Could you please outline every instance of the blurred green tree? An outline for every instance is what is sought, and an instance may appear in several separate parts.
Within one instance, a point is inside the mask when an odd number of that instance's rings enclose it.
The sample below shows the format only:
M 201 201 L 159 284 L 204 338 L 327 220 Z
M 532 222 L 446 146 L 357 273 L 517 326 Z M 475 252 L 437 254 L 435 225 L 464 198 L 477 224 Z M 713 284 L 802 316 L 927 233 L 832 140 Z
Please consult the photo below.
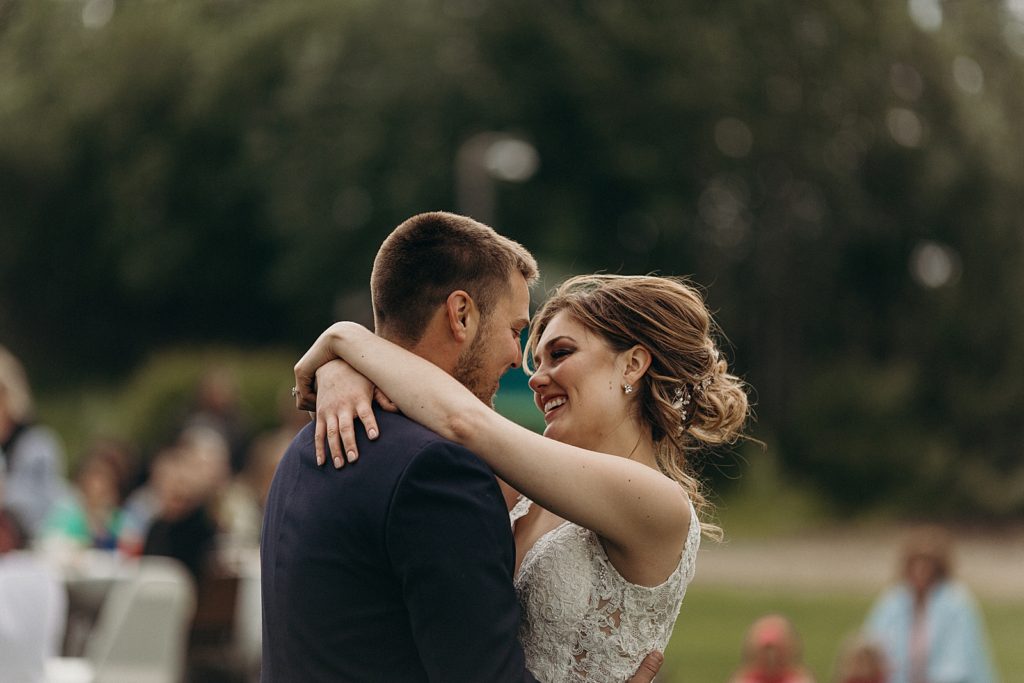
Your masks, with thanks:
M 55 384 L 64 376 L 125 370 L 151 348 L 191 341 L 303 344 L 334 317 L 367 318 L 366 280 L 376 246 L 394 224 L 423 209 L 459 209 L 454 163 L 463 142 L 483 131 L 515 132 L 539 150 L 540 170 L 519 185 L 496 180 L 495 225 L 537 252 L 549 276 L 585 271 L 690 273 L 707 286 L 740 368 L 758 391 L 759 432 L 776 442 L 789 471 L 819 485 L 845 510 L 892 500 L 907 510 L 946 509 L 1001 516 L 1024 513 L 1024 398 L 1020 199 L 1024 24 L 1003 2 L 966 3 L 805 0 L 727 4 L 562 0 L 532 4 L 482 0 L 360 1 L 181 0 L 171 3 L 1 1 L 0 12 L 0 319 L 4 337 Z

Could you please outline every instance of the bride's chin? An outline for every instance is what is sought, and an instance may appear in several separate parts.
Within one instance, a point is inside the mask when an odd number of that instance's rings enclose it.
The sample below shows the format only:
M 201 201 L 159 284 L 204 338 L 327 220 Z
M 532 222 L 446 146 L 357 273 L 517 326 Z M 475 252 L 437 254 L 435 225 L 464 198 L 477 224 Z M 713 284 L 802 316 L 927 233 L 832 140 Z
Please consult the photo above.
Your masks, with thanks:
M 548 424 L 545 428 L 543 434 L 545 437 L 561 441 L 559 429 L 557 425 L 553 424 Z
M 570 445 L 579 445 L 572 432 L 563 428 L 558 423 L 548 424 L 543 433 L 544 436 Z

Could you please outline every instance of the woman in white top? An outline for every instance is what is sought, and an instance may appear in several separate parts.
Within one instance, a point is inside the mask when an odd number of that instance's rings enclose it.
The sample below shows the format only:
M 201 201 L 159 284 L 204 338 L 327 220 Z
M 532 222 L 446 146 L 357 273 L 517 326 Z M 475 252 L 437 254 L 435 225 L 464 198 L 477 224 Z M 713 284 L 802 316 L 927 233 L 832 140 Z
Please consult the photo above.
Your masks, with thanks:
M 312 404 L 312 380 L 318 368 L 339 357 L 371 382 L 406 415 L 479 455 L 504 481 L 524 496 L 512 511 L 516 549 L 516 586 L 524 610 L 520 635 L 530 671 L 542 682 L 626 680 L 649 651 L 665 649 L 692 574 L 701 531 L 718 537 L 720 529 L 701 520 L 708 507 L 688 464 L 688 455 L 704 447 L 734 442 L 747 418 L 748 404 L 743 382 L 730 372 L 716 345 L 714 324 L 699 293 L 685 281 L 665 277 L 595 275 L 572 278 L 561 285 L 535 315 L 526 348 L 535 366 L 529 383 L 547 425 L 542 437 L 502 417 L 438 367 L 352 323 L 338 323 L 326 331 L 295 367 L 300 403 Z M 340 415 L 321 410 L 317 418 L 339 432 L 346 452 L 355 448 L 350 419 L 357 413 L 368 431 L 378 431 L 366 398 Z M 324 396 L 320 404 L 338 405 L 338 396 Z
M 0 466 L 0 681 L 16 681 L 20 683 L 46 683 L 46 662 L 57 656 L 66 624 L 67 608 L 67 596 L 63 585 L 55 571 L 34 554 L 24 550 L 28 539 L 18 520 L 3 506 L 4 471 Z

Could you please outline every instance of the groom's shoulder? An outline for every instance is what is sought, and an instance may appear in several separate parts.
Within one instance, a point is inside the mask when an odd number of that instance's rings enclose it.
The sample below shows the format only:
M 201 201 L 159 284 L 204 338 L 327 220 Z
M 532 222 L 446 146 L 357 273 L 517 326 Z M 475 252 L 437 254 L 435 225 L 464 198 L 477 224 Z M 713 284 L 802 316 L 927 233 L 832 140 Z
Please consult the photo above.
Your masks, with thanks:
M 435 443 L 455 444 L 401 414 L 375 409 L 375 417 L 382 436 L 379 440 L 369 441 L 361 424 L 356 422 L 355 427 L 360 449 L 405 450 L 413 450 Z M 290 445 L 292 450 L 313 450 L 316 424 L 312 420 L 297 432 Z
M 404 444 L 411 443 L 426 443 L 445 440 L 441 436 L 400 413 L 389 412 L 376 408 L 375 415 L 383 439 L 382 443 L 390 444 L 391 442 Z
M 434 460 L 443 459 L 456 466 L 462 465 L 474 469 L 485 469 L 489 474 L 489 468 L 471 451 L 412 420 L 400 414 L 378 411 L 376 416 L 381 435 L 380 439 L 374 442 L 372 448 L 378 448 L 406 458 L 410 461 L 422 459 Z
M 377 410 L 376 416 L 382 437 L 373 444 L 386 448 L 400 448 L 414 454 L 422 450 L 441 449 L 451 449 L 471 455 L 470 451 L 409 418 L 399 413 L 393 413 Z
M 472 452 L 456 443 L 445 438 L 403 415 L 387 412 L 375 407 L 375 414 L 381 437 L 372 441 L 368 440 L 360 422 L 355 424 L 357 443 L 361 456 L 357 467 L 369 468 L 379 473 L 375 476 L 398 476 L 409 467 L 422 461 L 440 466 L 447 465 L 454 468 L 481 471 L 490 475 L 490 468 Z M 287 467 L 302 469 L 301 462 L 312 463 L 314 457 L 315 423 L 309 423 L 296 434 L 283 459 Z

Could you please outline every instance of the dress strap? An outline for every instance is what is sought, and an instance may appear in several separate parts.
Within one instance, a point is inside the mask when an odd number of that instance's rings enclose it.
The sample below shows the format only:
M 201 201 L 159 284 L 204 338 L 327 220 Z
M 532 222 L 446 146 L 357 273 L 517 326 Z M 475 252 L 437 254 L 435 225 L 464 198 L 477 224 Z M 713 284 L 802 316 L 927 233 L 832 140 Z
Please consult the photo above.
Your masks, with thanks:
M 532 501 L 524 495 L 520 494 L 517 499 L 517 502 L 509 512 L 510 523 L 514 529 L 516 521 L 525 516 L 529 511 Z

